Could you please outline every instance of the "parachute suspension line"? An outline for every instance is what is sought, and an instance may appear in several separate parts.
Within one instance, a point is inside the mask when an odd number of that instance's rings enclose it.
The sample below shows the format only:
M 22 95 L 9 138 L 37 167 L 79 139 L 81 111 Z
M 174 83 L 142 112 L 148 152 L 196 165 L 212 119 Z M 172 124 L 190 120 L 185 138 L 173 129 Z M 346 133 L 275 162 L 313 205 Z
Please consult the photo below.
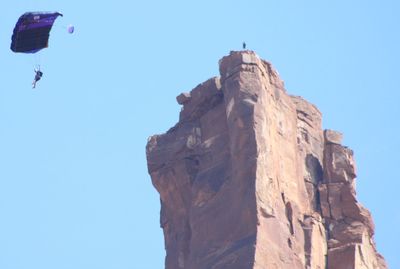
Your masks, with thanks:
M 35 70 L 36 70 L 40 69 L 41 63 L 41 53 L 39 52 L 40 53 L 36 53 L 34 57 L 35 57 L 35 64 L 34 62 L 35 68 L 34 66 Z

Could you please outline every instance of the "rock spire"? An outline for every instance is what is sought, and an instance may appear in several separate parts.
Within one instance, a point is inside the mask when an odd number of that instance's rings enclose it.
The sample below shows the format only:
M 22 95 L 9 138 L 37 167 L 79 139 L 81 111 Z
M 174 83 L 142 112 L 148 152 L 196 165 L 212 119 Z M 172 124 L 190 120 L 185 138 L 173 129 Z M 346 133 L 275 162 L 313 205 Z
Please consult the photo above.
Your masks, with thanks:
M 271 64 L 259 58 L 253 51 L 233 51 L 219 61 L 220 77 L 212 78 L 197 86 L 189 93 L 183 93 L 176 98 L 182 106 L 179 122 L 165 134 L 150 137 L 147 146 L 148 169 L 154 186 L 161 195 L 161 226 L 164 232 L 166 253 L 165 269 L 350 269 L 387 269 L 383 256 L 377 253 L 373 239 L 374 226 L 370 213 L 356 199 L 355 186 L 356 170 L 352 151 L 341 144 L 342 134 L 331 130 L 322 130 L 320 112 L 316 107 L 300 97 L 289 95 L 284 88 L 284 84 Z

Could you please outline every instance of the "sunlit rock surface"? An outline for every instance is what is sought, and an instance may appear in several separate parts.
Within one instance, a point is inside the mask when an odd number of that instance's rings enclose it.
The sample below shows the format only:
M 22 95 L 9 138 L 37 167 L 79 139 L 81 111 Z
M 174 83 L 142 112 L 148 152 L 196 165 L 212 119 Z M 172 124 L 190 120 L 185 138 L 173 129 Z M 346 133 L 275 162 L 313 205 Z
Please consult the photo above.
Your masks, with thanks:
M 147 156 L 149 173 L 161 199 L 161 226 L 164 232 L 166 253 L 165 269 L 298 269 L 387 269 L 384 258 L 377 253 L 373 239 L 374 225 L 369 211 L 357 202 L 355 191 L 356 170 L 352 151 L 341 144 L 342 134 L 331 130 L 321 130 L 321 114 L 317 108 L 300 97 L 290 95 L 285 91 L 283 83 L 271 64 L 261 59 L 252 51 L 233 52 L 219 61 L 220 77 L 212 78 L 194 88 L 190 93 L 183 93 L 177 97 L 178 104 L 183 105 L 178 123 L 165 134 L 150 137 L 147 146 Z

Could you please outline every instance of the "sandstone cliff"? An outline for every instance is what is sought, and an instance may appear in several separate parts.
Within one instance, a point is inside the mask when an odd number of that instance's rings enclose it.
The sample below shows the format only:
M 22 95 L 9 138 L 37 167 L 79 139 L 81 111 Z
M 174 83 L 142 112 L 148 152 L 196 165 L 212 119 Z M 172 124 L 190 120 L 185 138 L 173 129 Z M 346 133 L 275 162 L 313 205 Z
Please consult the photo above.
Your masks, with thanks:
M 220 60 L 220 77 L 213 78 L 199 85 L 189 93 L 183 93 L 177 97 L 177 102 L 183 106 L 178 123 L 165 134 L 150 137 L 147 146 L 148 169 L 153 183 L 161 196 L 161 226 L 164 232 L 166 253 L 165 269 L 172 269 L 286 269 L 383 269 L 387 267 L 383 258 L 377 253 L 373 239 L 374 227 L 369 211 L 357 202 L 355 191 L 356 172 L 352 151 L 341 144 L 342 134 L 329 130 L 322 131 L 321 114 L 317 108 L 300 97 L 290 95 L 285 91 L 283 83 L 270 63 L 262 60 L 252 51 L 232 52 Z

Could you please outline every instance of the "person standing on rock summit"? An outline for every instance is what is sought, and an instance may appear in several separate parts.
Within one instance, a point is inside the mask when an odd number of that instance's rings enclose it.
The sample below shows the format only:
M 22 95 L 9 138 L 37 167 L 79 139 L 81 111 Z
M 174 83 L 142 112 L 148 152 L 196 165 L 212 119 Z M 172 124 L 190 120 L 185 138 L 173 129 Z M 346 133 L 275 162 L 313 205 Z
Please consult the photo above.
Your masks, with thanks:
M 245 48 L 246 50 L 246 43 L 244 41 L 242 45 L 244 50 Z

